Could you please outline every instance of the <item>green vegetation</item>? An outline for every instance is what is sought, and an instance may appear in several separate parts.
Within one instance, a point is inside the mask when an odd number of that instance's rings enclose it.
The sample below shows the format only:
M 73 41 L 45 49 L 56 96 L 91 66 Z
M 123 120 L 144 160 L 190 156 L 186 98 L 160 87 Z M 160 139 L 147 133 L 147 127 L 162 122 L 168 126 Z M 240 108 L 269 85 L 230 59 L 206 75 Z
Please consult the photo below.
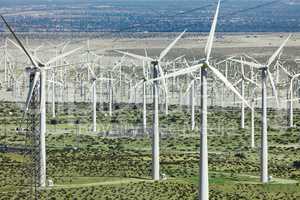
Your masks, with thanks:
M 151 181 L 151 138 L 147 136 L 129 137 L 112 137 L 102 134 L 124 128 L 123 132 L 127 134 L 127 129 L 139 127 L 141 116 L 140 109 L 125 106 L 115 111 L 112 119 L 103 112 L 98 113 L 99 135 L 89 132 L 90 120 L 88 111 L 84 111 L 88 105 L 78 104 L 76 109 L 60 113 L 56 122 L 51 124 L 49 119 L 47 141 L 47 178 L 54 181 L 54 187 L 44 190 L 38 190 L 39 199 L 173 199 L 196 199 L 197 195 L 199 152 L 199 136 L 198 131 L 189 131 L 189 114 L 185 110 L 180 111 L 173 106 L 169 116 L 161 115 L 161 173 L 166 174 L 167 180 L 156 182 Z M 248 126 L 245 130 L 239 129 L 239 110 L 220 110 L 209 113 L 209 126 L 215 128 L 210 130 L 208 139 L 209 150 L 210 190 L 210 199 L 247 199 L 251 200 L 268 199 L 300 199 L 300 187 L 298 182 L 300 179 L 299 128 L 285 129 L 271 124 L 285 124 L 282 112 L 271 112 L 269 120 L 270 125 L 269 132 L 269 171 L 274 180 L 266 186 L 259 183 L 259 148 L 250 149 L 250 131 Z M 32 180 L 32 172 L 31 160 L 29 154 L 3 151 L 0 155 L 0 199 L 32 199 L 30 184 Z M 14 105 L 8 104 L 4 106 L 0 104 L 0 110 L 11 110 L 12 114 L 8 117 L 1 112 L 0 120 L 1 124 L 0 143 L 12 146 L 25 145 L 26 137 L 24 133 L 15 131 L 20 114 Z M 259 146 L 260 139 L 259 124 L 259 118 L 257 118 L 256 128 L 256 145 Z M 295 112 L 295 121 L 300 118 L 297 112 Z M 151 113 L 149 113 L 149 127 L 151 123 Z M 75 120 L 80 118 L 80 123 L 76 125 Z M 250 116 L 247 114 L 247 123 Z

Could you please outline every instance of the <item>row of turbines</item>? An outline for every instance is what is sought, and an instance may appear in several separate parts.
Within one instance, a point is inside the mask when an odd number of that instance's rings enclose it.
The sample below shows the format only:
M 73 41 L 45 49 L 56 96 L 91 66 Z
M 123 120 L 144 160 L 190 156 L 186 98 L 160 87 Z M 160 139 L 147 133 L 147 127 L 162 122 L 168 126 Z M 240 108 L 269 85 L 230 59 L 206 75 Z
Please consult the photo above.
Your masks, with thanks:
M 14 39 L 6 39 L 4 46 L 0 47 L 4 55 L 1 61 L 4 66 L 4 79 L 0 84 L 13 92 L 14 96 L 22 96 L 25 88 L 29 88 L 25 104 L 24 112 L 27 113 L 35 90 L 39 89 L 39 151 L 40 155 L 39 166 L 39 183 L 40 187 L 46 187 L 46 101 L 51 102 L 51 114 L 54 119 L 57 115 L 55 107 L 60 98 L 62 102 L 69 102 L 72 95 L 74 101 L 91 101 L 92 115 L 92 132 L 97 133 L 97 101 L 108 102 L 108 115 L 112 116 L 114 103 L 125 103 L 142 104 L 143 114 L 142 126 L 144 131 L 147 131 L 147 104 L 152 103 L 153 122 L 151 135 L 152 141 L 152 180 L 160 180 L 159 121 L 159 110 L 163 110 L 164 114 L 169 115 L 169 104 L 184 104 L 182 100 L 185 95 L 190 107 L 191 116 L 190 129 L 195 130 L 196 126 L 195 117 L 196 107 L 200 105 L 200 157 L 199 166 L 200 170 L 199 199 L 204 200 L 209 199 L 208 164 L 208 144 L 207 140 L 208 130 L 207 116 L 209 101 L 211 106 L 218 105 L 224 107 L 231 105 L 226 102 L 229 92 L 231 92 L 229 99 L 233 101 L 235 106 L 240 106 L 241 112 L 240 127 L 245 129 L 245 111 L 251 111 L 251 131 L 250 135 L 251 147 L 255 149 L 255 128 L 254 119 L 256 110 L 261 108 L 261 142 L 260 146 L 261 168 L 261 182 L 266 184 L 269 180 L 268 169 L 267 109 L 270 98 L 273 102 L 272 106 L 279 109 L 282 102 L 286 102 L 288 113 L 288 127 L 294 127 L 293 116 L 294 102 L 299 100 L 299 85 L 298 80 L 300 73 L 287 68 L 281 58 L 284 47 L 290 39 L 291 35 L 286 38 L 281 45 L 264 64 L 246 54 L 234 55 L 220 61 L 211 58 L 220 6 L 219 0 L 212 23 L 211 28 L 204 51 L 205 57 L 192 60 L 188 60 L 184 55 L 168 61 L 166 57 L 176 44 L 185 34 L 186 30 L 177 36 L 157 57 L 149 56 L 146 49 L 144 55 L 140 55 L 120 50 L 113 50 L 114 57 L 106 57 L 96 54 L 90 47 L 90 41 L 87 42 L 87 48 L 79 47 L 66 52 L 69 42 L 65 42 L 61 44 L 47 44 L 54 48 L 54 56 L 46 62 L 41 61 L 38 57 L 39 52 L 43 46 L 32 49 L 28 47 L 28 41 L 25 46 L 2 15 L 1 17 Z M 28 60 L 19 62 L 10 53 L 8 48 L 10 44 L 24 53 Z M 17 66 L 30 64 L 21 74 L 17 75 Z M 286 93 L 282 96 L 277 87 L 286 88 Z M 281 82 L 283 76 L 287 77 L 287 81 Z M 271 95 L 266 89 L 272 88 Z M 76 62 L 71 62 L 70 56 Z M 153 100 L 149 102 L 148 96 Z M 118 60 L 112 63 L 112 59 Z M 286 99 L 280 98 L 286 95 Z M 258 102 L 262 103 L 258 107 Z

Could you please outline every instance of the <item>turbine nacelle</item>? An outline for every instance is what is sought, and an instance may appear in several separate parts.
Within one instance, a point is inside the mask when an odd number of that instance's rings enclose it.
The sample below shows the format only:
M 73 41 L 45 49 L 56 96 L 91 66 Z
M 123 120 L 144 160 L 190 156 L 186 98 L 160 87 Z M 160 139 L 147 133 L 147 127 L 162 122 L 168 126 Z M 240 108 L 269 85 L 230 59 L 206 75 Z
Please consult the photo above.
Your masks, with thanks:
M 143 76 L 145 77 L 142 78 L 143 82 L 147 82 L 148 81 L 147 77 Z
M 98 79 L 96 77 L 92 77 L 91 80 L 92 83 L 96 81 Z
M 259 69 L 264 70 L 268 70 L 269 67 L 266 65 L 264 65 Z
M 37 68 L 34 66 L 29 66 L 31 67 L 27 67 L 26 66 L 25 71 L 27 74 L 31 74 L 35 72 L 36 72 Z
M 156 60 L 155 61 L 151 61 L 151 63 L 153 66 L 157 66 L 159 62 Z
M 205 61 L 204 62 L 202 67 L 204 68 L 208 68 L 210 65 L 209 61 L 207 60 Z

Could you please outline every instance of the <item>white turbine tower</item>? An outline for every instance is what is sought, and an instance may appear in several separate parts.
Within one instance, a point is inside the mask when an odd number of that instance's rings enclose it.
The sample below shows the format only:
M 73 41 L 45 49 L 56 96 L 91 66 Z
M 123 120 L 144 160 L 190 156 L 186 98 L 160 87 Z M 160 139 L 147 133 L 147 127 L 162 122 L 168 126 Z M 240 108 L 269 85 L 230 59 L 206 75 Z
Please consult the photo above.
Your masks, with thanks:
M 46 130 L 46 93 L 45 95 L 46 89 L 45 87 L 46 83 L 46 70 L 53 69 L 49 65 L 64 57 L 65 57 L 80 49 L 76 49 L 72 51 L 54 58 L 45 63 L 43 63 L 38 59 L 30 54 L 16 35 L 5 19 L 2 15 L 0 15 L 5 24 L 14 37 L 18 44 L 14 43 L 14 45 L 24 52 L 30 61 L 33 66 L 25 69 L 29 72 L 30 78 L 30 86 L 27 97 L 26 102 L 25 109 L 25 113 L 28 111 L 31 100 L 36 86 L 39 80 L 40 91 L 39 94 L 40 105 L 39 120 L 40 125 L 39 128 L 39 135 L 40 140 L 39 143 L 39 152 L 40 156 L 39 165 L 39 183 L 40 187 L 46 187 L 46 146 L 45 142 Z
M 120 103 L 121 101 L 123 84 L 122 81 L 122 66 L 125 59 L 124 60 L 125 56 L 124 55 L 121 59 L 114 64 L 115 65 L 112 70 L 112 72 L 120 73 L 117 75 L 119 76 L 118 79 L 119 87 L 117 87 L 116 97 L 116 99 L 118 95 Z
M 258 101 L 261 101 L 262 98 L 261 97 L 257 98 L 256 99 L 256 95 L 257 89 L 261 89 L 262 88 L 258 85 L 256 85 L 253 89 L 251 98 L 250 98 L 252 110 L 251 111 L 251 124 L 250 122 L 251 128 L 250 141 L 250 145 L 253 150 L 255 147 L 255 108 Z M 267 97 L 267 99 L 271 99 L 275 97 L 270 96 L 272 97 Z M 240 101 L 239 103 L 241 103 Z
M 5 83 L 6 85 L 7 79 L 7 70 L 8 72 L 7 68 L 7 64 L 8 60 L 7 55 L 8 54 L 7 49 L 8 48 L 7 39 L 5 39 L 5 44 L 4 49 L 5 47 L 4 52 L 4 74 L 5 72 L 4 77 Z
M 56 89 L 55 91 L 56 87 L 55 85 L 56 78 L 55 80 L 56 76 L 56 71 L 54 68 L 52 71 L 52 93 L 51 91 L 52 99 L 51 101 L 52 105 L 52 118 L 56 118 L 55 104 L 56 102 Z M 54 44 L 55 54 L 56 58 L 58 55 L 58 48 L 62 45 L 64 45 L 62 50 L 60 52 L 61 55 L 62 53 L 68 44 L 67 42 L 65 46 L 65 43 L 61 43 L 63 44 L 55 45 Z M 60 65 L 58 63 L 58 59 L 55 63 L 55 67 L 56 66 Z M 35 57 L 35 54 L 34 55 Z
M 97 132 L 97 81 L 111 81 L 111 79 L 99 77 L 99 78 L 96 76 L 92 68 L 88 65 L 88 69 L 90 73 L 90 77 L 92 93 L 92 101 L 93 107 L 92 105 L 93 112 L 92 117 L 93 121 L 92 130 L 93 132 Z
M 214 67 L 210 65 L 209 61 L 212 48 L 215 31 L 217 23 L 217 19 L 219 11 L 220 4 L 220 0 L 219 0 L 214 18 L 208 39 L 205 49 L 206 58 L 205 61 L 197 65 L 184 69 L 179 70 L 173 73 L 166 75 L 163 78 L 170 78 L 176 76 L 187 74 L 197 70 L 201 69 L 201 117 L 200 142 L 200 171 L 199 196 L 199 200 L 209 200 L 209 193 L 208 170 L 208 155 L 207 134 L 207 81 L 208 69 L 210 69 L 216 77 L 217 77 L 223 82 L 225 86 L 231 90 L 249 107 L 250 106 L 242 97 L 239 93 L 230 82 L 226 79 L 224 75 Z M 156 81 L 162 79 L 162 78 L 158 78 L 153 80 L 148 81 Z
M 146 78 L 145 73 L 142 74 L 144 74 L 144 78 L 137 83 L 133 88 L 136 88 L 140 86 L 140 85 L 144 86 L 142 88 L 143 98 L 142 102 L 143 100 L 143 132 L 146 133 L 147 131 L 147 96 L 146 98 L 147 92 L 147 87 L 146 83 L 147 77 Z
M 193 131 L 195 128 L 195 84 L 197 80 L 200 80 L 200 77 L 198 77 L 194 76 L 191 72 L 190 76 L 191 74 L 192 79 L 188 86 L 186 91 L 184 95 L 185 97 L 189 92 L 190 98 L 189 96 L 190 103 L 191 119 L 191 130 Z M 190 67 L 189 63 L 185 60 L 185 64 L 189 67 Z
M 145 134 L 147 131 L 147 99 L 146 95 L 147 91 L 147 86 L 146 82 L 149 78 L 148 73 L 147 74 L 148 70 L 149 62 L 147 62 L 143 61 L 143 78 L 132 88 L 136 88 L 142 85 L 143 101 L 143 130 Z M 168 113 L 168 101 L 165 101 L 165 111 L 167 115 Z M 183 57 L 184 56 L 180 56 L 172 61 L 167 63 L 167 65 Z M 148 57 L 148 54 L 145 48 L 145 56 Z M 168 98 L 168 96 L 165 97 Z
M 244 99 L 245 99 L 245 83 L 248 82 L 258 87 L 258 84 L 254 81 L 246 77 L 245 73 L 245 69 L 243 64 L 241 64 L 241 79 L 240 79 L 233 85 L 235 86 L 239 84 L 241 84 L 241 94 Z M 245 104 L 242 100 L 241 105 L 241 115 L 240 124 L 240 128 L 243 129 L 245 128 Z M 243 59 L 241 56 L 241 61 L 243 61 Z
M 161 75 L 159 76 L 163 78 L 164 72 L 161 66 L 163 62 L 162 61 L 163 59 L 174 46 L 185 33 L 186 31 L 185 29 L 168 47 L 161 52 L 160 56 L 156 59 L 148 57 L 148 55 L 144 56 L 137 55 L 132 53 L 115 50 L 117 52 L 131 57 L 142 61 L 149 62 L 156 67 L 158 71 L 157 75 Z M 168 90 L 167 85 L 165 79 L 161 79 L 165 94 L 166 108 L 166 115 L 168 112 L 167 113 L 168 104 Z
M 153 87 L 153 125 L 152 146 L 152 177 L 155 181 L 160 179 L 160 174 L 159 153 L 159 126 L 158 105 L 159 85 L 158 81 L 154 81 L 152 85 Z M 137 59 L 143 61 L 147 62 L 151 62 L 151 63 L 153 67 L 153 79 L 154 79 L 158 78 L 160 73 L 160 77 L 162 77 L 161 81 L 162 81 L 165 92 L 167 94 L 168 92 L 164 77 L 164 73 L 161 67 L 161 62 L 164 57 L 165 57 L 178 41 L 184 34 L 187 31 L 185 30 L 165 49 L 161 52 L 157 60 L 152 58 L 121 51 L 115 51 L 120 53 Z
M 247 65 L 251 66 L 252 67 L 260 69 L 262 72 L 262 123 L 261 144 L 261 182 L 266 184 L 269 180 L 268 175 L 268 149 L 267 128 L 267 78 L 268 76 L 273 90 L 273 93 L 275 97 L 277 105 L 279 105 L 278 100 L 277 92 L 273 78 L 270 71 L 269 70 L 270 65 L 272 64 L 281 51 L 288 41 L 291 35 L 289 35 L 287 39 L 286 39 L 275 53 L 271 56 L 266 64 L 259 64 L 251 62 L 245 61 L 235 60 L 237 59 L 230 59 L 233 61 Z
M 275 66 L 276 68 L 276 75 L 278 78 L 279 74 L 279 69 L 280 67 L 283 71 L 288 77 L 288 83 L 286 83 L 291 85 L 288 87 L 287 88 L 287 102 L 288 118 L 288 125 L 291 129 L 292 128 L 294 124 L 293 121 L 293 101 L 295 101 L 298 99 L 294 99 L 293 96 L 293 83 L 294 79 L 298 77 L 298 75 L 288 71 L 287 69 L 283 67 L 281 63 L 278 60 Z M 276 81 L 277 83 L 279 82 L 277 81 Z
M 300 77 L 300 74 L 296 74 L 292 76 L 290 81 L 289 96 L 290 99 L 288 99 L 289 105 L 289 126 L 292 127 L 293 127 L 294 123 L 293 122 L 293 102 L 299 99 L 294 99 L 293 92 L 294 92 L 293 89 L 294 80 L 299 77 Z

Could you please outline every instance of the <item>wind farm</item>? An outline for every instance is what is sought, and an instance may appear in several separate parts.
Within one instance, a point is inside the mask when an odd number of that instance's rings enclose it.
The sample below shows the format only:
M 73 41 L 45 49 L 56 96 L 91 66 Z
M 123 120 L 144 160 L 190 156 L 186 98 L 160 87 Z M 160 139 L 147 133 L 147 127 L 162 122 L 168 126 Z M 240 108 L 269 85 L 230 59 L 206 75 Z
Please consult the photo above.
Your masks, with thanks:
M 224 32 L 223 26 L 229 15 L 225 12 L 230 5 L 229 1 L 211 1 L 205 32 L 200 32 L 183 23 L 177 24 L 176 31 L 139 31 L 146 24 L 134 24 L 116 31 L 57 32 L 33 32 L 31 26 L 26 33 L 18 30 L 25 25 L 18 25 L 19 18 L 5 12 L 1 13 L 0 44 L 0 199 L 160 199 L 195 199 L 199 200 L 238 199 L 256 200 L 263 199 L 300 199 L 300 193 L 300 86 L 300 34 L 295 29 L 265 32 Z M 173 16 L 172 26 L 176 26 L 176 18 L 194 11 L 190 8 Z M 259 4 L 248 7 L 252 12 L 274 4 Z M 164 17 L 157 21 L 153 20 L 149 24 L 160 26 Z M 233 15 L 243 15 L 248 9 L 241 9 Z M 108 8 L 121 9 L 113 3 Z M 238 18 L 234 18 L 230 23 L 238 23 Z M 31 15 L 24 11 L 17 15 Z

